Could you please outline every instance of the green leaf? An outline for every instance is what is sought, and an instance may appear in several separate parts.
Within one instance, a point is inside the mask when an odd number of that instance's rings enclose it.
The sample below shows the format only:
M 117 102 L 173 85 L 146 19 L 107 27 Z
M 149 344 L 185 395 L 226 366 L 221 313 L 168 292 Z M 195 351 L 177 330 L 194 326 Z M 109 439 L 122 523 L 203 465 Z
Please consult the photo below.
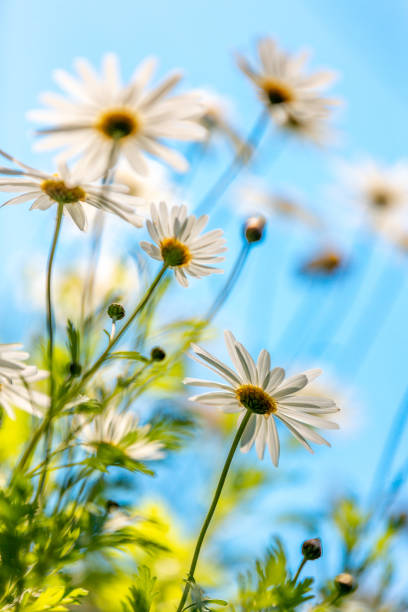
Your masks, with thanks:
M 123 612 L 150 612 L 153 600 L 156 595 L 155 587 L 157 578 L 151 575 L 150 569 L 146 566 L 142 565 L 134 579 L 135 584 L 131 586 L 129 590 L 130 592 L 126 601 L 122 603 Z

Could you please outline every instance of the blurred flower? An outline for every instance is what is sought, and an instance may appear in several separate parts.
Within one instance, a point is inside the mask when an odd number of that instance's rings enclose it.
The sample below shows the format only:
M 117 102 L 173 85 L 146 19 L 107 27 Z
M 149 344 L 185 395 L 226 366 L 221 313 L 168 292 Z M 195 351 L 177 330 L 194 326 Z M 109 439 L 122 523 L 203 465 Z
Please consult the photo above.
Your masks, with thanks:
M 236 130 L 231 125 L 229 119 L 233 113 L 230 101 L 223 97 L 217 93 L 207 90 L 200 90 L 201 99 L 204 111 L 201 118 L 201 122 L 207 130 L 207 143 L 213 135 L 220 134 L 226 137 L 231 143 L 237 152 L 248 157 L 251 155 L 251 148 L 240 136 Z
M 198 218 L 193 215 L 187 215 L 187 206 L 175 206 L 170 208 L 162 201 L 157 209 L 152 203 L 151 208 L 152 221 L 147 220 L 147 227 L 150 235 L 157 246 L 147 242 L 141 242 L 141 246 L 152 258 L 161 261 L 174 271 L 177 280 L 184 287 L 188 286 L 188 280 L 186 274 L 198 278 L 223 271 L 210 265 L 221 261 L 225 258 L 217 256 L 226 250 L 222 230 L 212 230 L 202 236 L 198 236 L 208 222 L 208 216 L 204 215 Z
M 238 206 L 243 213 L 252 214 L 255 212 L 267 215 L 278 215 L 299 221 L 310 227 L 316 228 L 321 224 L 319 218 L 315 215 L 307 210 L 304 206 L 297 201 L 297 197 L 288 196 L 270 192 L 265 184 L 260 180 L 253 178 L 244 183 L 238 190 L 237 194 Z
M 345 257 L 337 250 L 328 248 L 307 260 L 301 267 L 301 272 L 306 275 L 313 276 L 333 276 L 344 270 L 346 266 Z
M 73 179 L 68 168 L 65 164 L 60 164 L 57 174 L 52 175 L 38 171 L 20 162 L 0 150 L 1 155 L 20 166 L 21 170 L 16 170 L 0 167 L 0 174 L 11 175 L 15 178 L 0 179 L 0 191 L 13 192 L 22 194 L 5 202 L 2 206 L 21 203 L 34 200 L 30 210 L 36 209 L 45 210 L 56 204 L 63 205 L 64 212 L 68 213 L 80 230 L 86 230 L 87 220 L 83 204 L 88 204 L 98 209 L 112 213 L 137 226 L 142 226 L 142 219 L 135 212 L 135 206 L 145 206 L 144 202 L 123 192 L 123 188 L 118 185 L 111 185 L 107 186 L 87 184 Z
M 62 70 L 55 71 L 55 79 L 62 89 L 69 95 L 69 99 L 50 93 L 43 95 L 42 99 L 49 109 L 30 112 L 30 117 L 34 120 L 49 124 L 52 128 L 41 130 L 45 137 L 37 148 L 45 150 L 66 147 L 63 159 L 81 155 L 85 168 L 99 176 L 104 175 L 109 167 L 114 166 L 120 154 L 124 155 L 135 170 L 143 174 L 147 171 L 144 152 L 157 157 L 183 173 L 189 165 L 180 153 L 162 144 L 162 138 L 181 140 L 202 140 L 205 136 L 205 129 L 196 122 L 203 111 L 198 95 L 193 92 L 181 94 L 168 98 L 167 94 L 177 85 L 182 75 L 178 72 L 172 73 L 154 88 L 148 91 L 146 89 L 156 67 L 156 59 L 146 58 L 135 71 L 130 83 L 125 86 L 121 81 L 117 57 L 109 53 L 103 60 L 101 77 L 85 59 L 76 59 L 76 68 L 80 78 L 75 78 Z
M 309 55 L 304 51 L 295 55 L 291 55 L 280 50 L 273 39 L 267 37 L 261 39 L 258 44 L 258 51 L 261 63 L 260 71 L 254 70 L 244 57 L 238 55 L 238 65 L 255 86 L 277 125 L 311 139 L 319 142 L 326 139 L 327 127 L 323 124 L 330 116 L 331 106 L 337 101 L 322 96 L 317 92 L 335 79 L 335 73 L 331 71 L 323 71 L 308 75 L 304 71 L 304 65 Z
M 137 461 L 152 460 L 163 458 L 164 454 L 162 450 L 163 446 L 161 442 L 149 439 L 148 434 L 150 429 L 150 425 L 139 426 L 139 421 L 136 415 L 129 412 L 125 413 L 120 413 L 114 408 L 110 408 L 104 412 L 95 416 L 90 423 L 85 417 L 79 417 L 79 425 L 81 426 L 78 436 L 84 447 L 90 452 L 95 452 L 101 444 L 110 445 L 117 448 L 130 458 Z
M 76 320 L 80 315 L 82 306 L 85 310 L 85 316 L 89 315 L 92 304 L 99 306 L 103 303 L 115 301 L 127 301 L 131 295 L 137 295 L 140 287 L 140 280 L 138 272 L 133 260 L 123 261 L 107 255 L 102 255 L 99 259 L 99 264 L 93 286 L 93 296 L 92 303 L 88 300 L 82 304 L 84 286 L 88 277 L 87 260 L 79 259 L 77 263 L 65 268 L 54 279 L 55 316 L 58 322 L 65 324 L 67 319 Z M 43 261 L 31 260 L 25 271 L 26 280 L 21 298 L 23 304 L 43 309 L 45 296 L 45 279 L 42 273 Z
M 274 465 L 278 465 L 280 447 L 275 418 L 281 420 L 295 437 L 309 450 L 313 452 L 307 440 L 320 444 L 330 444 L 311 428 L 338 429 L 338 424 L 326 420 L 326 416 L 339 410 L 331 399 L 295 395 L 304 388 L 322 372 L 318 370 L 311 370 L 289 378 L 284 381 L 285 373 L 284 369 L 277 367 L 271 370 L 270 355 L 265 349 L 260 352 L 257 365 L 242 344 L 238 343 L 231 332 L 225 331 L 225 340 L 230 357 L 237 371 L 235 372 L 199 346 L 192 345 L 194 351 L 198 357 L 192 356 L 195 360 L 221 376 L 228 384 L 189 378 L 185 379 L 185 384 L 209 387 L 217 390 L 189 398 L 204 404 L 224 407 L 226 412 L 241 412 L 239 423 L 248 409 L 253 412 L 241 440 L 241 451 L 248 452 L 254 443 L 260 460 L 264 455 L 266 442 Z
M 115 173 L 115 182 L 125 185 L 128 189 L 130 195 L 143 199 L 150 203 L 156 201 L 172 201 L 175 197 L 175 188 L 170 179 L 166 168 L 154 160 L 146 159 L 147 169 L 146 174 L 141 174 L 135 171 L 126 159 L 122 159 L 118 164 Z
M 407 213 L 408 197 L 408 162 L 402 161 L 387 167 L 379 164 L 371 159 L 359 163 L 351 164 L 342 163 L 338 167 L 339 176 L 344 182 L 346 197 L 351 198 L 352 202 L 360 208 L 361 212 L 368 214 L 371 221 L 376 229 L 387 231 L 387 226 L 391 224 L 398 225 L 402 216 Z
M 27 365 L 23 362 L 29 358 L 29 353 L 21 351 L 22 344 L 0 344 L 0 405 L 6 412 L 10 418 L 15 418 L 13 406 L 37 416 L 42 416 L 41 408 L 47 407 L 49 403 L 49 398 L 45 394 L 35 391 L 30 388 L 30 384 L 37 381 L 42 380 L 48 376 L 48 373 L 44 371 L 38 371 L 36 367 L 32 365 Z

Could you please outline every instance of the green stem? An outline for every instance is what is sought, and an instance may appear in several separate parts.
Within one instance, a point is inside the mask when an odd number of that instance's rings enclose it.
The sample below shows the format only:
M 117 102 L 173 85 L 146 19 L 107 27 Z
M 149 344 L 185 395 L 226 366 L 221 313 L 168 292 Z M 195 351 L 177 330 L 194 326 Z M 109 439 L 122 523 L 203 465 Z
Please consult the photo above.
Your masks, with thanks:
M 253 156 L 253 153 L 259 144 L 268 122 L 268 110 L 264 109 L 256 121 L 245 143 L 240 148 L 231 162 L 198 204 L 196 211 L 197 214 L 207 213 L 216 203 L 236 177 L 241 169 L 248 163 Z M 248 149 L 253 152 L 248 154 Z
M 203 542 L 209 526 L 217 506 L 226 478 L 233 458 L 236 450 L 250 418 L 252 414 L 251 410 L 247 410 L 237 431 L 225 463 L 211 504 L 203 524 L 197 541 L 183 594 L 176 612 L 182 612 L 190 590 L 191 583 L 194 579 L 194 574 Z
M 307 561 L 307 558 L 304 556 L 293 579 L 293 584 L 297 584 L 296 583 L 303 568 Z

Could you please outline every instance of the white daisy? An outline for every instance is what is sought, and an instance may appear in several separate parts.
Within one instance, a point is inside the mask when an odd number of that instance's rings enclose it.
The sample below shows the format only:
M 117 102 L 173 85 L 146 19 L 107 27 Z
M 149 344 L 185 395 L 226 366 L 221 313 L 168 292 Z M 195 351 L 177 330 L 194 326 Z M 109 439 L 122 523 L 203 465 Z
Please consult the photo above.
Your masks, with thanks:
M 240 412 L 240 423 L 248 409 L 253 413 L 250 418 L 241 440 L 241 451 L 248 452 L 254 443 L 259 457 L 263 459 L 266 443 L 274 465 L 278 466 L 280 447 L 275 419 L 279 419 L 290 431 L 309 451 L 313 452 L 308 442 L 331 445 L 312 428 L 338 429 L 338 425 L 326 419 L 327 415 L 337 412 L 338 408 L 332 400 L 319 397 L 296 395 L 322 372 L 318 370 L 310 370 L 286 379 L 284 369 L 277 367 L 271 370 L 270 355 L 266 350 L 261 350 L 256 364 L 244 346 L 237 341 L 231 332 L 225 331 L 225 340 L 230 357 L 236 369 L 236 372 L 200 347 L 192 344 L 195 355 L 191 357 L 224 379 L 225 383 L 189 378 L 185 379 L 185 384 L 208 387 L 216 390 L 189 398 L 193 401 L 212 406 L 221 406 L 227 412 Z
M 31 112 L 29 116 L 34 120 L 53 126 L 41 131 L 45 136 L 38 148 L 45 150 L 65 147 L 64 159 L 80 155 L 86 168 L 98 170 L 100 177 L 106 172 L 107 168 L 113 166 L 121 153 L 126 157 L 137 172 L 144 173 L 146 169 L 144 152 L 161 159 L 179 171 L 184 172 L 188 166 L 184 156 L 163 144 L 161 139 L 200 140 L 205 137 L 205 129 L 196 122 L 202 113 L 199 97 L 195 92 L 181 94 L 168 98 L 168 94 L 180 80 L 182 75 L 178 72 L 172 73 L 150 91 L 147 87 L 157 64 L 154 58 L 148 58 L 139 65 L 128 85 L 123 85 L 120 78 L 118 62 L 115 55 L 109 54 L 104 57 L 101 77 L 96 73 L 91 65 L 84 59 L 76 59 L 76 68 L 80 78 L 75 78 L 61 69 L 55 72 L 55 80 L 70 98 L 49 93 L 42 96 L 43 101 L 50 109 Z
M 203 235 L 199 235 L 208 222 L 208 216 L 204 215 L 197 218 L 193 215 L 188 215 L 186 206 L 174 206 L 170 208 L 162 201 L 159 207 L 151 204 L 151 221 L 147 220 L 147 228 L 151 237 L 157 246 L 147 242 L 141 242 L 141 246 L 152 258 L 161 261 L 174 271 L 177 280 L 183 286 L 188 286 L 187 274 L 197 278 L 224 271 L 210 265 L 221 261 L 225 258 L 217 256 L 226 250 L 222 229 L 213 230 Z
M 37 370 L 35 366 L 26 364 L 23 362 L 29 358 L 29 354 L 21 350 L 22 344 L 0 344 L 0 406 L 5 410 L 9 417 L 15 418 L 13 407 L 21 409 L 31 414 L 38 416 L 42 416 L 41 408 L 46 408 L 49 404 L 49 399 L 47 395 L 31 389 L 30 384 L 48 377 L 47 372 Z
M 329 84 L 335 77 L 335 73 L 331 71 L 323 71 L 312 74 L 306 74 L 303 68 L 308 57 L 308 53 L 303 51 L 295 55 L 291 55 L 279 49 L 274 39 L 267 37 L 260 40 L 258 44 L 258 49 L 261 65 L 259 70 L 254 70 L 245 58 L 238 56 L 238 64 L 241 69 L 256 87 L 273 118 L 279 126 L 296 131 L 315 140 L 321 140 L 325 131 L 321 123 L 328 118 L 331 106 L 337 101 L 323 97 L 319 94 L 319 90 Z
M 364 213 L 369 215 L 373 224 L 378 228 L 385 229 L 388 223 L 392 224 L 397 219 L 408 211 L 408 162 L 404 159 L 390 166 L 381 165 L 373 160 L 365 160 L 358 163 L 352 164 L 343 163 L 338 165 L 338 173 L 345 186 L 346 196 Z
M 140 461 L 160 459 L 164 457 L 163 446 L 161 442 L 149 439 L 148 434 L 150 429 L 149 425 L 140 426 L 137 416 L 129 412 L 125 413 L 119 413 L 115 408 L 111 408 L 94 417 L 90 423 L 85 417 L 79 417 L 79 423 L 81 426 L 78 436 L 80 441 L 89 452 L 95 452 L 100 444 L 112 445 L 120 450 L 130 458 L 136 461 Z
M 6 201 L 2 206 L 33 201 L 30 210 L 36 209 L 45 210 L 56 204 L 62 204 L 64 211 L 68 213 L 80 230 L 86 230 L 87 220 L 83 205 L 88 204 L 100 210 L 113 213 L 136 226 L 142 226 L 142 218 L 135 213 L 136 206 L 145 208 L 145 202 L 138 198 L 128 195 L 126 187 L 113 184 L 105 186 L 85 183 L 78 180 L 74 180 L 66 164 L 59 164 L 58 173 L 51 175 L 34 169 L 22 163 L 0 150 L 0 154 L 20 167 L 17 169 L 11 169 L 4 167 L 0 167 L 0 173 L 10 177 L 0 179 L 0 191 L 16 193 L 21 194 Z

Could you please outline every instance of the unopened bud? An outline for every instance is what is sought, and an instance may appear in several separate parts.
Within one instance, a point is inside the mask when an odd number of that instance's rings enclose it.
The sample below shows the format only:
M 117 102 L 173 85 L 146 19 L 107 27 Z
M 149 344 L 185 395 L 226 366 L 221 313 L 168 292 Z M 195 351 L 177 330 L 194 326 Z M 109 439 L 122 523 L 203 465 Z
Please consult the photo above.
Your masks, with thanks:
M 262 216 L 257 216 L 248 218 L 244 226 L 244 234 L 246 239 L 249 243 L 253 243 L 258 242 L 262 240 L 264 234 L 264 230 L 266 223 L 266 219 Z
M 106 509 L 108 513 L 109 513 L 120 508 L 120 506 L 116 501 L 112 500 L 107 500 L 106 503 Z
M 81 365 L 78 363 L 73 362 L 69 364 L 69 370 L 70 374 L 72 377 L 76 377 L 80 376 L 82 369 Z
M 150 355 L 152 361 L 162 361 L 166 358 L 166 354 L 164 350 L 160 347 L 156 346 L 157 347 L 152 348 Z
M 304 541 L 302 547 L 302 553 L 304 557 L 308 560 L 316 560 L 322 556 L 322 544 L 320 538 L 315 538 Z
M 356 589 L 357 585 L 352 575 L 348 573 L 342 573 L 337 575 L 335 579 L 335 584 L 340 594 L 345 595 L 350 593 Z
M 125 310 L 123 306 L 121 304 L 117 303 L 113 303 L 108 307 L 107 312 L 108 316 L 114 321 L 120 320 L 124 318 L 125 316 Z

